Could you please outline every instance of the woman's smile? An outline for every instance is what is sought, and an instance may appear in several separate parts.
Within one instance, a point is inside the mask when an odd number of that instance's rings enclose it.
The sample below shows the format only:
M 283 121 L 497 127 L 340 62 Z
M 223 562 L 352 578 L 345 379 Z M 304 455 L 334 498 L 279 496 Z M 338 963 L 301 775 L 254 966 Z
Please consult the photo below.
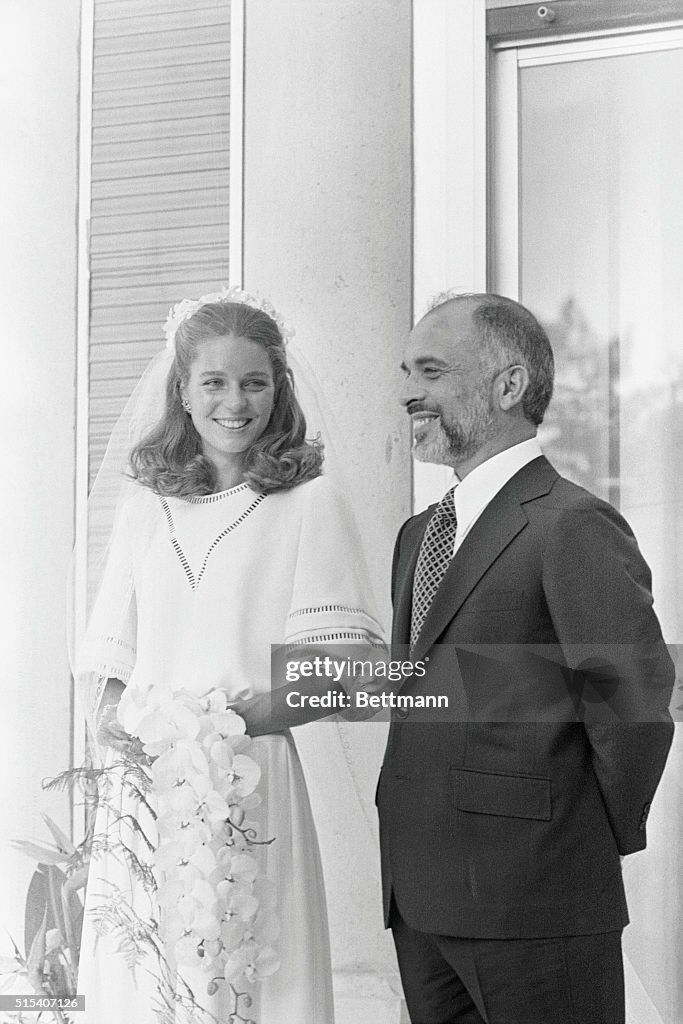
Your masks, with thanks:
M 244 429 L 252 420 L 248 418 L 240 419 L 221 419 L 217 418 L 213 421 L 226 430 L 235 432 Z

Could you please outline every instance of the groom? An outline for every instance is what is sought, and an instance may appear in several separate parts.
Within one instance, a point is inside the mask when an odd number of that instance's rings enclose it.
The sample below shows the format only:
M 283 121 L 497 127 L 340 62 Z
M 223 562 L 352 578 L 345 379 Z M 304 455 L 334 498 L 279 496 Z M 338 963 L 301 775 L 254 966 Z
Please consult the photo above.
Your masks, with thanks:
M 628 921 L 619 858 L 645 848 L 647 816 L 673 736 L 668 707 L 675 675 L 652 605 L 650 573 L 627 523 L 612 507 L 558 475 L 542 453 L 535 435 L 553 391 L 553 357 L 547 336 L 530 312 L 510 299 L 485 294 L 457 296 L 433 308 L 411 333 L 405 354 L 403 403 L 412 420 L 416 458 L 453 467 L 459 482 L 439 504 L 405 522 L 396 544 L 393 570 L 394 644 L 410 646 L 411 658 L 427 669 L 406 679 L 400 694 L 449 696 L 450 717 L 431 722 L 405 706 L 394 712 L 378 792 L 386 922 L 392 929 L 412 1024 L 624 1024 L 621 931 Z

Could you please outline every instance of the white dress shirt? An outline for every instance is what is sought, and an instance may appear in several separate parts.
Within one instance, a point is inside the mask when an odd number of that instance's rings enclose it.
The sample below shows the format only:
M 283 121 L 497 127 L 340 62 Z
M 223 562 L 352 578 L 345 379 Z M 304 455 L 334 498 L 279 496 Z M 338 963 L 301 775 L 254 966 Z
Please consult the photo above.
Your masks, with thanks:
M 524 466 L 542 454 L 537 438 L 533 437 L 509 448 L 490 458 L 470 472 L 455 488 L 454 497 L 457 519 L 457 530 L 454 545 L 454 555 L 474 524 L 486 507 L 507 482 Z

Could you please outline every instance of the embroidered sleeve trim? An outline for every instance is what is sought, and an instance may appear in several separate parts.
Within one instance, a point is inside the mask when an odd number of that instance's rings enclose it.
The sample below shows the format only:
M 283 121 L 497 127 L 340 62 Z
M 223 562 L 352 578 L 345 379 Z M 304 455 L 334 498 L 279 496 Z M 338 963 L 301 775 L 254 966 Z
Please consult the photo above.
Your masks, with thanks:
M 134 666 L 121 663 L 103 661 L 90 663 L 86 662 L 79 666 L 79 672 L 92 672 L 96 673 L 103 678 L 104 682 L 108 679 L 118 679 L 122 682 L 127 683 L 130 679 Z M 96 699 L 99 699 L 100 690 L 98 683 L 97 695 Z
M 303 615 L 330 612 L 341 612 L 347 614 L 367 614 L 363 608 L 355 608 L 339 604 L 326 604 L 324 605 L 304 607 L 297 609 L 290 613 L 291 618 Z
M 286 638 L 285 642 L 287 649 L 293 649 L 299 646 L 306 645 L 360 641 L 372 647 L 382 648 L 385 646 L 383 640 L 378 636 L 366 630 L 341 630 L 332 632 L 310 633 L 302 634 L 295 639 L 291 636 Z
M 134 655 L 136 654 L 136 648 L 127 642 L 119 638 L 111 636 L 105 637 L 96 637 L 93 642 L 100 642 L 106 644 L 112 644 L 128 651 Z
M 310 616 L 332 614 L 336 614 L 352 616 L 360 616 L 372 623 L 376 626 L 380 633 L 382 630 L 381 624 L 363 608 L 347 606 L 340 604 L 324 604 L 326 605 L 308 606 L 296 609 L 288 614 L 288 619 L 293 619 L 305 616 Z
M 134 668 L 136 657 L 136 648 L 128 642 L 118 637 L 112 636 L 95 636 L 88 638 L 83 644 L 78 659 L 78 672 L 95 672 L 106 678 L 117 678 L 124 682 L 128 681 Z

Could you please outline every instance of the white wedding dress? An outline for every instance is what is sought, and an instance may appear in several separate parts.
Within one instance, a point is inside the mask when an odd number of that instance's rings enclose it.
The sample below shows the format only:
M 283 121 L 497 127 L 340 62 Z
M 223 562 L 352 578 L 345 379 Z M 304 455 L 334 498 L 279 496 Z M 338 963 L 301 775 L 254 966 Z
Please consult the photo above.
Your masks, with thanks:
M 190 499 L 162 498 L 139 486 L 120 512 L 98 598 L 78 660 L 80 672 L 120 678 L 128 685 L 124 699 L 156 686 L 202 694 L 221 687 L 232 701 L 270 691 L 270 644 L 372 640 L 379 635 L 357 535 L 342 501 L 326 478 L 322 477 L 287 491 L 260 497 L 245 484 L 218 494 Z M 259 823 L 272 844 L 260 848 L 264 873 L 275 886 L 280 933 L 276 948 L 282 965 L 275 974 L 250 988 L 254 1002 L 246 1015 L 259 1024 L 333 1024 L 330 960 L 324 889 L 316 836 L 300 762 L 289 732 L 255 738 L 250 752 L 261 764 Z M 98 907 L 114 882 L 142 917 L 149 912 L 149 897 L 119 858 L 106 853 L 91 862 L 78 991 L 85 995 L 86 1009 L 79 1024 L 154 1024 L 176 1020 L 172 1014 L 160 1018 L 154 964 L 131 971 L 115 934 L 99 936 L 94 926 Z M 212 999 L 205 994 L 208 979 L 195 975 L 189 979 L 198 1002 L 223 1022 L 229 1008 L 221 989 Z M 113 826 L 112 813 L 99 810 L 96 835 Z M 144 861 L 145 852 L 131 832 L 126 839 Z M 125 616 L 111 610 L 126 607 Z

